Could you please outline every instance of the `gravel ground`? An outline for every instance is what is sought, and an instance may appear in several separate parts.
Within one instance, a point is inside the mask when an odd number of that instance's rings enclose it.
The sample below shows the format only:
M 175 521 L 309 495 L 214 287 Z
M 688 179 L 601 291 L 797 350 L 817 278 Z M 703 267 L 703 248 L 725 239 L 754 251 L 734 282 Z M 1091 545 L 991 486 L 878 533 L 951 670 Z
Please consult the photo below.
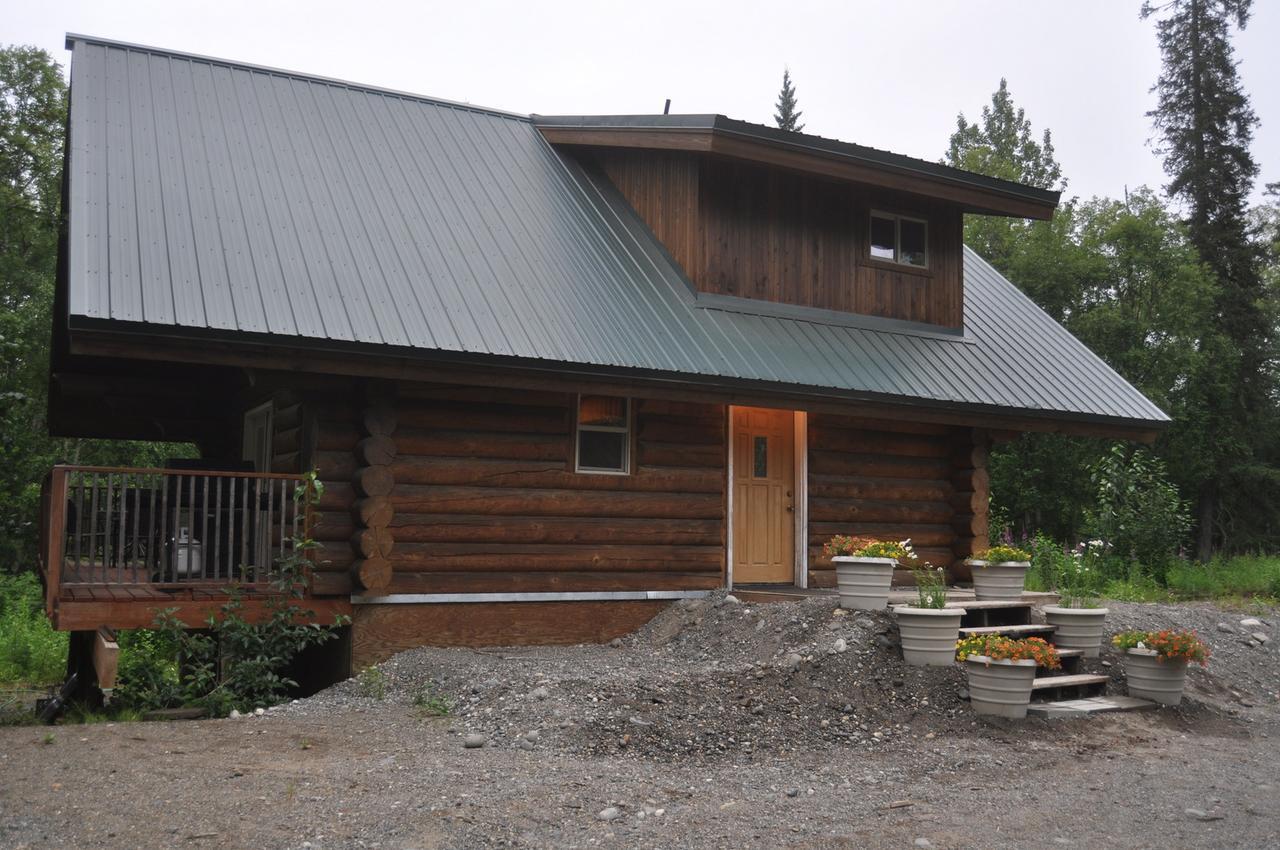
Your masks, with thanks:
M 1183 707 L 1070 721 L 976 721 L 964 700 L 962 670 L 905 668 L 889 615 L 840 612 L 829 599 L 747 606 L 721 595 L 673 606 L 639 632 L 608 646 L 412 650 L 383 663 L 385 698 L 371 698 L 352 680 L 311 698 L 238 720 L 58 727 L 51 744 L 33 727 L 0 729 L 0 847 L 407 848 L 556 847 L 749 848 L 1280 847 L 1280 639 L 1278 611 L 1230 612 L 1210 605 L 1111 605 L 1110 627 L 1195 627 L 1215 649 L 1210 668 L 1192 673 Z M 1112 693 L 1124 693 L 1120 661 L 1106 653 L 1089 667 L 1113 674 Z M 449 717 L 432 717 L 420 706 L 435 697 L 450 703 Z

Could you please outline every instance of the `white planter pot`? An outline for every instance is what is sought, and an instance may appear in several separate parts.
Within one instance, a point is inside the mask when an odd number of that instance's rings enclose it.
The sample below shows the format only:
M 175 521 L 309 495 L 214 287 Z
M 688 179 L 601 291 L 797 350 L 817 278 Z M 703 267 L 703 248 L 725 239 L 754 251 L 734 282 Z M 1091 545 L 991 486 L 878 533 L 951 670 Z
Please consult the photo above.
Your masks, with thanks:
M 1035 660 L 993 660 L 984 656 L 969 656 L 965 662 L 968 678 L 971 704 L 976 714 L 1019 719 L 1025 718 L 1030 699 L 1037 668 Z
M 848 609 L 871 610 L 884 609 L 887 605 L 896 558 L 870 558 L 837 556 L 832 558 L 836 568 L 840 607 Z
M 1030 562 L 1000 562 L 994 563 L 978 560 L 970 560 L 976 600 L 1020 600 L 1024 589 L 1026 572 L 1030 566 Z
M 949 666 L 954 664 L 958 636 L 961 620 L 966 611 L 961 608 L 930 609 L 907 606 L 897 606 L 893 610 L 898 622 L 904 659 L 907 664 L 915 666 Z
M 1057 606 L 1044 606 L 1043 611 L 1047 624 L 1058 627 L 1051 640 L 1058 649 L 1078 649 L 1083 651 L 1083 658 L 1098 658 L 1105 628 L 1105 617 L 1109 613 L 1107 608 L 1069 608 Z
M 1143 649 L 1129 649 L 1124 654 L 1124 667 L 1128 684 L 1128 692 L 1130 696 L 1151 700 L 1166 705 L 1176 705 L 1180 703 L 1185 684 L 1187 661 L 1183 659 L 1161 658 L 1155 651 Z

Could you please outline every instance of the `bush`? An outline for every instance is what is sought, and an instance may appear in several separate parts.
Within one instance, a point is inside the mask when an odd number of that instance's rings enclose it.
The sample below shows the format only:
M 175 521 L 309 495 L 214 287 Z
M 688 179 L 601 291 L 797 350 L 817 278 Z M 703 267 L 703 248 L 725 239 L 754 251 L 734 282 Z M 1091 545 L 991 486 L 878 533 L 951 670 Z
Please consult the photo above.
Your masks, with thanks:
M 1180 596 L 1195 598 L 1254 597 L 1280 599 L 1280 557 L 1250 556 L 1238 556 L 1229 558 L 1216 558 L 1208 564 L 1180 562 L 1171 566 L 1167 572 L 1166 578 L 1169 589 Z
M 1114 558 L 1133 569 L 1136 565 L 1163 584 L 1167 571 L 1184 543 L 1190 527 L 1189 513 L 1176 488 L 1169 480 L 1163 462 L 1141 449 L 1132 451 L 1118 443 L 1091 468 L 1091 477 L 1096 490 L 1096 504 L 1088 513 L 1087 523 L 1094 536 L 1105 542 L 1111 567 L 1106 571 L 1115 578 L 1119 572 Z
M 0 683 L 16 683 L 34 685 L 52 684 L 65 678 L 68 640 L 67 634 L 53 630 L 45 615 L 43 608 L 43 590 L 37 577 L 29 572 L 18 575 L 0 575 Z

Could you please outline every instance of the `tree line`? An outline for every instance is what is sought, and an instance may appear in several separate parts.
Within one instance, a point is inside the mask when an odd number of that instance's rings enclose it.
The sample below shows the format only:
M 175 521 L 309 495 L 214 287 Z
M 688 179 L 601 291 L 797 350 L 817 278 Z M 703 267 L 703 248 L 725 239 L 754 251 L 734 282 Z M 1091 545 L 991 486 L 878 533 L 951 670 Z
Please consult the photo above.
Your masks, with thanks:
M 1251 0 L 1175 0 L 1144 4 L 1139 14 L 1152 22 L 1163 65 L 1153 88 L 1158 104 L 1148 115 L 1169 182 L 1160 190 L 1138 186 L 1120 198 L 1067 198 L 1049 222 L 967 215 L 965 241 L 1173 418 L 1172 424 L 1149 450 L 1104 440 L 1028 433 L 992 452 L 992 514 L 1018 538 L 1042 532 L 1060 541 L 1075 541 L 1106 528 L 1107 504 L 1124 503 L 1132 519 L 1158 529 L 1166 549 L 1207 560 L 1213 553 L 1280 552 L 1280 387 L 1277 346 L 1280 299 L 1280 184 L 1269 184 L 1262 205 L 1248 205 L 1259 169 L 1250 149 L 1256 118 L 1240 78 L 1231 36 L 1248 25 Z M 1037 135 L 1003 79 L 975 122 L 960 114 L 941 162 L 994 177 L 1065 191 L 1067 186 L 1047 129 Z M 795 87 L 787 73 L 775 122 L 799 113 Z M 1170 512 L 1165 481 L 1177 486 Z

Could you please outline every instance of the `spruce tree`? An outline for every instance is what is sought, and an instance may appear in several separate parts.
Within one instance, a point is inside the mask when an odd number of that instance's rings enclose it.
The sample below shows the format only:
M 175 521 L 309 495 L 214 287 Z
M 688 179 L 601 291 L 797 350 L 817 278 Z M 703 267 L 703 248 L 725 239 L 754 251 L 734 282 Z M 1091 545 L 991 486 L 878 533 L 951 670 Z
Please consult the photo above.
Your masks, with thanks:
M 792 132 L 802 132 L 805 126 L 798 122 L 803 113 L 796 108 L 798 104 L 794 87 L 790 78 L 789 69 L 784 69 L 783 81 L 776 105 L 775 122 L 780 129 Z
M 1199 377 L 1199 391 L 1216 415 L 1213 437 L 1204 444 L 1206 474 L 1198 493 L 1198 557 L 1206 560 L 1223 535 L 1224 496 L 1230 501 L 1247 488 L 1250 470 L 1258 471 L 1254 458 L 1257 429 L 1270 404 L 1271 383 L 1267 370 L 1273 327 L 1265 307 L 1266 297 L 1258 248 L 1249 238 L 1247 202 L 1258 168 L 1249 150 L 1256 119 L 1241 84 L 1231 41 L 1231 29 L 1246 27 L 1252 0 L 1172 0 L 1162 4 L 1143 3 L 1141 17 L 1154 17 L 1163 68 L 1154 88 L 1158 105 L 1149 115 L 1159 136 L 1170 197 L 1184 204 L 1189 238 L 1216 279 L 1215 322 L 1218 339 L 1205 339 L 1202 344 L 1215 350 L 1215 369 Z

